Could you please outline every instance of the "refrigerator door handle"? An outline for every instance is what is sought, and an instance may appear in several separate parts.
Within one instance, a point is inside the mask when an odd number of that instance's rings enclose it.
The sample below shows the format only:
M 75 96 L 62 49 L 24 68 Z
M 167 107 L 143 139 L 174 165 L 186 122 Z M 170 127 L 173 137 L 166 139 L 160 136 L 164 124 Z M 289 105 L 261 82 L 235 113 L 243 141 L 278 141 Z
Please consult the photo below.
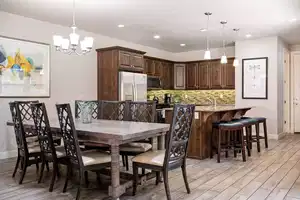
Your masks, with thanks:
M 136 99 L 136 97 L 134 84 L 132 84 L 132 91 L 133 97 L 133 101 L 136 101 L 135 97 Z

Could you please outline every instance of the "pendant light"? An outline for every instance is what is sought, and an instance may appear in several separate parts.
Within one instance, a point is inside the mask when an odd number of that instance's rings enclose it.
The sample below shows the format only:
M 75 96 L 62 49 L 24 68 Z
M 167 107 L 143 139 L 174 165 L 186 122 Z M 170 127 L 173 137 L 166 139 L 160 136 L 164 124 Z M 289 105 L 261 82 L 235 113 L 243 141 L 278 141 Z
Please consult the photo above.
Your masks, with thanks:
M 239 66 L 239 61 L 237 57 L 235 57 L 233 64 L 234 68 L 235 67 Z M 236 34 L 238 38 L 238 33 L 239 29 L 236 28 L 232 30 L 236 33 Z
M 219 23 L 221 23 L 223 27 L 222 30 L 223 44 L 223 56 L 221 58 L 221 64 L 226 64 L 227 62 L 227 58 L 225 50 L 226 50 L 225 47 L 225 41 L 224 32 L 225 26 L 227 23 L 227 21 L 222 21 Z
M 204 59 L 207 60 L 211 59 L 211 53 L 209 47 L 209 34 L 208 36 L 209 32 L 208 34 L 209 22 L 209 17 L 213 14 L 209 12 L 206 12 L 205 14 L 207 17 L 207 25 L 206 30 L 207 34 L 206 38 L 207 44 L 207 48 L 204 55 Z

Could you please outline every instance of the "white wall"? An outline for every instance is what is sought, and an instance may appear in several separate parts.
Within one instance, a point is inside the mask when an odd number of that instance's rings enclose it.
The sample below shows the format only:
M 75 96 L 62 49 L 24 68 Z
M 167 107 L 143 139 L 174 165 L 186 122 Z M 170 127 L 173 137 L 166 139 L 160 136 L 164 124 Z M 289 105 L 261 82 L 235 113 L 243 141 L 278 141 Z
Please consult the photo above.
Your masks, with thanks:
M 188 61 L 199 60 L 203 60 L 204 56 L 205 50 L 198 50 L 196 51 L 191 51 L 178 53 L 174 53 L 173 55 L 174 61 Z M 223 48 L 213 48 L 215 49 L 211 49 L 211 55 L 212 59 L 216 59 L 221 58 L 221 57 L 223 54 Z M 226 47 L 226 53 L 227 57 L 235 57 L 235 47 L 233 46 L 228 46 L 230 47 Z
M 242 99 L 242 67 L 237 67 L 235 75 L 236 79 L 236 106 L 253 106 L 254 108 L 250 110 L 247 114 L 249 116 L 261 116 L 267 118 L 268 129 L 268 133 L 270 138 L 278 138 L 278 134 L 283 130 L 282 122 L 279 122 L 279 120 L 284 120 L 278 115 L 283 115 L 283 105 L 279 104 L 282 101 L 283 89 L 282 83 L 283 77 L 282 73 L 283 65 L 278 63 L 282 61 L 282 57 L 279 58 L 279 54 L 281 54 L 283 44 L 282 41 L 279 41 L 278 37 L 267 37 L 253 40 L 237 41 L 236 44 L 235 53 L 236 57 L 241 60 L 245 58 L 268 57 L 268 99 L 266 100 Z M 280 49 L 278 47 L 280 43 Z
M 57 52 L 51 47 L 51 98 L 38 99 L 46 103 L 50 117 L 56 117 L 54 104 L 58 102 L 69 102 L 78 99 L 96 99 L 97 95 L 97 63 L 96 52 L 94 51 L 85 56 L 72 56 Z M 62 34 L 66 36 L 70 33 L 71 29 L 69 28 L 15 15 L 3 12 L 0 12 L 0 35 L 52 44 L 52 38 L 53 34 Z M 149 56 L 159 57 L 172 60 L 172 53 L 153 48 L 131 43 L 124 41 L 104 36 L 82 31 L 78 33 L 83 36 L 92 36 L 95 40 L 94 48 L 99 48 L 117 45 L 131 48 L 146 51 Z M 6 126 L 6 122 L 12 118 L 9 111 L 8 102 L 12 101 L 16 99 L 0 98 L 0 128 L 1 132 L 0 137 L 0 152 L 16 150 L 14 134 L 12 128 Z M 0 153 L 0 158 L 6 155 Z

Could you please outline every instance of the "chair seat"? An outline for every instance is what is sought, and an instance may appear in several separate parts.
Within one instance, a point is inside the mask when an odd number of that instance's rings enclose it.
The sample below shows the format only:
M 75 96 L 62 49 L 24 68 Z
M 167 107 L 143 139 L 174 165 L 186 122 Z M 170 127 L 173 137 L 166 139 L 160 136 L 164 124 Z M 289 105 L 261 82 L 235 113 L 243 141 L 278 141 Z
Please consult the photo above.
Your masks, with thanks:
M 149 151 L 151 148 L 152 150 L 152 145 L 148 143 L 143 143 L 135 142 L 137 143 L 132 143 L 124 144 L 120 146 L 120 151 L 122 152 L 126 152 L 143 153 Z
M 38 136 L 32 136 L 30 137 L 26 137 L 26 139 L 27 143 L 31 143 L 38 142 Z
M 82 159 L 84 166 L 87 166 L 101 164 L 110 163 L 111 161 L 111 155 L 109 153 L 103 152 L 93 150 L 91 151 L 86 151 L 82 152 Z
M 243 124 L 246 125 L 254 124 L 258 122 L 256 119 L 257 118 L 243 118 L 235 121 L 241 123 Z
M 146 164 L 158 166 L 162 167 L 164 162 L 165 154 L 165 150 L 158 150 L 156 151 L 151 151 L 144 153 L 141 154 L 137 156 L 132 159 L 132 162 Z
M 213 127 L 215 128 L 226 127 L 230 128 L 230 127 L 234 128 L 232 127 L 239 127 L 243 126 L 243 124 L 239 122 L 235 122 L 231 121 L 233 122 L 221 122 L 213 123 Z
M 65 147 L 63 146 L 57 146 L 55 147 L 56 151 L 57 158 L 61 158 L 66 157 Z
M 30 148 L 28 144 L 28 152 L 31 153 L 36 153 L 41 152 L 41 150 L 39 144 L 38 145 L 30 146 Z

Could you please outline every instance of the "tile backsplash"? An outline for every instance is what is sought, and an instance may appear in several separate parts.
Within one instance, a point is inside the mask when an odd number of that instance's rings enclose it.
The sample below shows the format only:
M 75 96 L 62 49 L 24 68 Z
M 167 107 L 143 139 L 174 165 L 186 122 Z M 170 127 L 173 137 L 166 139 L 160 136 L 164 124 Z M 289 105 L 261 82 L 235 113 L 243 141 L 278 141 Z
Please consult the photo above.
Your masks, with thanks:
M 164 102 L 164 94 L 168 93 L 172 95 L 173 99 L 173 101 L 175 101 L 183 103 L 204 104 L 210 104 L 210 101 L 207 99 L 212 99 L 210 100 L 216 99 L 218 105 L 219 104 L 235 104 L 235 90 L 150 90 L 152 91 L 148 91 L 147 95 L 149 100 L 152 100 L 155 95 L 159 98 L 159 102 L 162 103 Z

